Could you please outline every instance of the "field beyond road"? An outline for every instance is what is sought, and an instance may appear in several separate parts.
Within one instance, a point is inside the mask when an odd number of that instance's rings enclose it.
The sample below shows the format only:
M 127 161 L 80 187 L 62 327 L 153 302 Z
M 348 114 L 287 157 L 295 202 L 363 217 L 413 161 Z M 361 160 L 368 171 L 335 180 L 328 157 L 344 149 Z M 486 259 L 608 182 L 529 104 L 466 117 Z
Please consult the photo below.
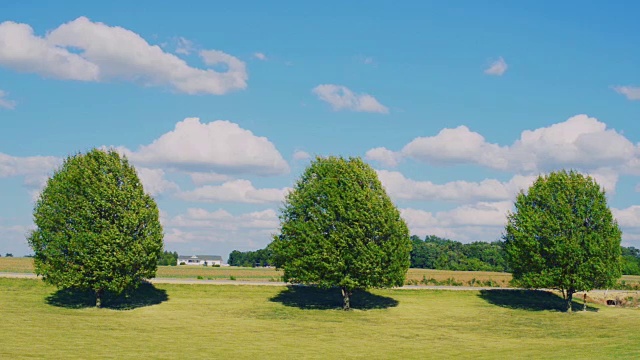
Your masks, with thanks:
M 157 278 L 197 279 L 206 280 L 229 280 L 259 282 L 282 282 L 282 272 L 272 268 L 213 267 L 195 266 L 188 266 L 158 266 Z M 457 286 L 488 287 L 508 287 L 512 278 L 511 274 L 499 272 L 461 271 L 423 269 L 409 269 L 406 278 L 406 285 L 434 285 Z M 34 273 L 33 258 L 24 258 L 0 257 L 0 272 L 23 273 Z M 621 280 L 630 285 L 640 284 L 640 276 L 628 276 L 624 275 Z
M 0 331 L 0 359 L 30 358 L 69 359 L 73 358 L 166 359 L 184 355 L 189 358 L 214 357 L 241 359 L 355 358 L 378 359 L 470 358 L 478 359 L 503 358 L 621 358 L 636 359 L 640 356 L 639 310 L 593 306 L 589 311 L 570 314 L 558 311 L 564 304 L 556 295 L 540 292 L 523 292 L 515 290 L 466 291 L 379 290 L 354 294 L 353 301 L 354 312 L 342 312 L 339 291 L 320 291 L 315 289 L 262 286 L 218 286 L 161 284 L 143 289 L 126 304 L 115 302 L 103 309 L 92 308 L 88 298 L 71 297 L 38 280 L 0 278 L 0 312 L 2 316 Z

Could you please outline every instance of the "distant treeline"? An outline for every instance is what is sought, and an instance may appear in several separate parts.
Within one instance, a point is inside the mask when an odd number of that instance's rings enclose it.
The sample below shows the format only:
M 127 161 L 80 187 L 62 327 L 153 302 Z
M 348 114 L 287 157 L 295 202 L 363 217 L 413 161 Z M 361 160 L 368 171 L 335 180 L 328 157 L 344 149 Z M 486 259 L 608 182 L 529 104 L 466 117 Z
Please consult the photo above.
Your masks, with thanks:
M 466 244 L 456 241 L 441 238 L 431 235 L 422 240 L 417 236 L 413 235 L 411 238 L 413 246 L 411 253 L 411 268 L 418 268 L 463 271 L 493 271 L 504 272 L 508 270 L 502 243 L 498 241 L 490 243 L 484 242 L 475 242 Z
M 267 248 L 254 251 L 249 251 L 241 252 L 237 250 L 234 250 L 230 253 L 229 258 L 227 263 L 231 266 L 254 267 L 258 267 L 271 266 L 271 252 L 268 246 Z
M 164 251 L 164 252 L 158 261 L 158 265 L 171 266 L 176 266 L 177 264 L 178 254 L 179 253 L 175 252 Z
M 410 255 L 411 268 L 417 268 L 462 271 L 486 271 L 509 272 L 502 241 L 486 242 L 475 242 L 464 244 L 460 242 L 442 238 L 432 235 L 426 236 L 424 240 L 414 234 L 411 238 L 413 247 Z M 271 253 L 268 247 L 255 251 L 249 251 L 241 252 L 237 250 L 232 251 L 229 257 L 228 264 L 232 266 L 254 267 L 271 266 Z M 640 275 L 640 250 L 633 247 L 622 247 L 622 269 L 624 275 Z
M 622 253 L 623 263 L 622 270 L 623 274 L 628 275 L 640 275 L 640 249 L 632 247 L 622 247 Z

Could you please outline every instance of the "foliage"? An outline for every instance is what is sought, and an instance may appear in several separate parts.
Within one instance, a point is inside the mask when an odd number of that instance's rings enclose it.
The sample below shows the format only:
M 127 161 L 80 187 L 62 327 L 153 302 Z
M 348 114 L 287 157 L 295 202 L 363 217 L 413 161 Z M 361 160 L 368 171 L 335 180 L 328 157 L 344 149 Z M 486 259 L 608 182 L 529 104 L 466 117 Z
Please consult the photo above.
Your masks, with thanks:
M 561 290 L 565 297 L 570 312 L 572 295 L 578 291 L 612 287 L 621 275 L 620 254 L 621 232 L 608 207 L 604 192 L 593 179 L 576 172 L 559 171 L 539 177 L 529 189 L 527 193 L 521 192 L 517 197 L 515 204 L 515 212 L 509 214 L 504 237 L 507 256 L 516 283 L 527 288 L 551 288 Z
M 626 275 L 640 275 L 640 249 L 636 249 L 635 247 L 622 247 L 622 273 Z
M 162 253 L 162 228 L 159 221 L 159 214 L 155 201 L 145 193 L 134 168 L 116 152 L 93 149 L 87 153 L 70 156 L 48 181 L 35 206 L 34 217 L 36 228 L 30 235 L 28 241 L 35 254 L 35 269 L 45 282 L 55 285 L 62 289 L 92 290 L 96 296 L 96 306 L 100 306 L 101 298 L 106 291 L 116 294 L 136 288 L 142 280 L 155 277 L 158 259 Z
M 411 252 L 411 267 L 432 269 L 466 271 L 497 271 L 499 272 L 508 271 L 502 242 L 498 241 L 490 243 L 484 242 L 475 242 L 468 244 L 463 244 L 459 242 L 441 238 L 431 235 L 422 240 L 414 234 L 411 238 L 413 246 Z
M 7 253 L 6 252 L 5 257 L 13 257 L 13 254 L 11 253 Z
M 271 250 L 268 246 L 267 248 L 254 251 L 241 252 L 237 250 L 233 250 L 230 254 L 227 263 L 231 266 L 253 267 L 257 267 L 272 266 L 272 254 Z
M 275 236 L 271 245 L 276 266 L 283 269 L 285 280 L 294 283 L 313 284 L 322 288 L 341 287 L 345 309 L 349 309 L 349 295 L 356 289 L 399 286 L 403 285 L 406 272 L 410 264 L 411 243 L 409 239 L 408 229 L 398 210 L 388 197 L 374 170 L 359 158 L 318 157 L 310 164 L 287 197 L 282 211 L 280 235 Z
M 158 260 L 158 265 L 165 266 L 176 266 L 177 264 L 178 254 L 179 253 L 175 252 L 164 251 L 164 252 Z

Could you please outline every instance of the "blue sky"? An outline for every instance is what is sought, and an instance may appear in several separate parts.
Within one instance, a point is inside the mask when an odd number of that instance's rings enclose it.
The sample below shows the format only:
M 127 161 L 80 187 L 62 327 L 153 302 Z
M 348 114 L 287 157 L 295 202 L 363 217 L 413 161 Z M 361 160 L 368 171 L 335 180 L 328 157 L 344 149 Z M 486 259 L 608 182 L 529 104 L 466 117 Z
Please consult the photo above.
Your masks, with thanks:
M 610 205 L 623 230 L 623 244 L 640 247 L 640 50 L 640 26 L 636 18 L 640 5 L 596 2 L 507 1 L 411 2 L 372 1 L 368 3 L 328 1 L 316 4 L 290 1 L 175 4 L 153 1 L 95 3 L 64 1 L 54 8 L 36 0 L 0 5 L 0 253 L 30 254 L 24 235 L 30 230 L 33 202 L 46 179 L 65 156 L 94 147 L 113 146 L 131 159 L 138 169 L 146 190 L 158 200 L 165 230 L 165 248 L 183 254 L 228 254 L 232 249 L 251 250 L 265 246 L 278 228 L 278 210 L 284 195 L 314 155 L 362 156 L 373 166 L 415 235 L 433 234 L 465 242 L 498 240 L 516 192 L 529 186 L 537 174 L 570 167 L 592 175 L 607 191 Z

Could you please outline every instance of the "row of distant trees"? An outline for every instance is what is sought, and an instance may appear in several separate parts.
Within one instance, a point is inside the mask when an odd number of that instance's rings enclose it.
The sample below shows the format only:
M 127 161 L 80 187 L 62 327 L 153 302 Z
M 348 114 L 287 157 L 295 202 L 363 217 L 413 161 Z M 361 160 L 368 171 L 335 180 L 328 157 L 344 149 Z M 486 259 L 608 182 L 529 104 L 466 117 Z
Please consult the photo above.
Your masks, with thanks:
M 504 249 L 504 242 L 500 241 L 489 242 L 474 242 L 465 244 L 433 235 L 429 235 L 422 239 L 415 235 L 411 236 L 412 247 L 410 258 L 411 268 L 463 271 L 487 271 L 510 272 Z M 232 266 L 254 267 L 273 266 L 272 251 L 268 248 L 252 251 L 242 251 L 235 250 L 230 253 L 228 264 Z M 626 275 L 640 275 L 640 249 L 633 247 L 621 247 L 622 255 L 622 273 Z
M 233 250 L 230 254 L 227 263 L 231 266 L 254 267 L 263 267 L 272 265 L 272 253 L 269 247 L 265 248 L 254 251 L 249 251 L 241 252 L 237 250 Z

